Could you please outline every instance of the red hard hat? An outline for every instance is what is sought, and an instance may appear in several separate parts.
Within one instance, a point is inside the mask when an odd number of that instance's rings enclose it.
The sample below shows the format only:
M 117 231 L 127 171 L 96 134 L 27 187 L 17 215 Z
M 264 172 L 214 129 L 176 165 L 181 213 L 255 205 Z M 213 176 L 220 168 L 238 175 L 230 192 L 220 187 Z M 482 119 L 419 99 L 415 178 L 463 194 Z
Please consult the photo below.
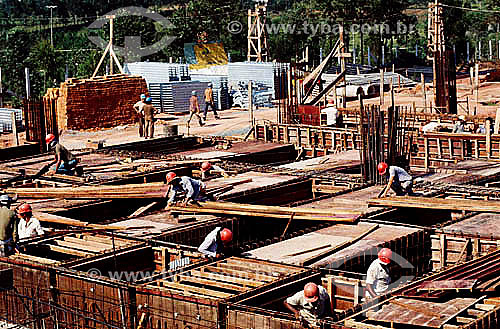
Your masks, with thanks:
M 228 243 L 232 241 L 233 235 L 230 229 L 224 228 L 220 233 L 221 240 L 225 243 Z
M 385 264 L 389 264 L 392 257 L 392 251 L 388 248 L 383 248 L 379 251 L 378 256 L 379 260 Z
M 377 168 L 379 172 L 381 175 L 385 173 L 388 167 L 387 163 L 383 162 L 381 162 L 379 163 Z
M 174 173 L 176 172 L 169 172 L 168 174 L 167 172 L 166 179 L 167 183 L 169 184 L 178 176 Z
M 319 297 L 319 289 L 317 285 L 315 283 L 309 282 L 304 287 L 304 297 L 307 302 L 313 303 L 317 301 Z
M 203 171 L 207 171 L 211 169 L 212 165 L 208 162 L 203 162 L 201 166 L 201 170 Z
M 21 214 L 26 213 L 30 213 L 32 212 L 32 208 L 29 204 L 25 203 L 21 205 L 18 209 L 18 213 Z
M 54 140 L 55 140 L 55 135 L 53 134 L 48 134 L 46 137 L 46 144 L 48 144 Z

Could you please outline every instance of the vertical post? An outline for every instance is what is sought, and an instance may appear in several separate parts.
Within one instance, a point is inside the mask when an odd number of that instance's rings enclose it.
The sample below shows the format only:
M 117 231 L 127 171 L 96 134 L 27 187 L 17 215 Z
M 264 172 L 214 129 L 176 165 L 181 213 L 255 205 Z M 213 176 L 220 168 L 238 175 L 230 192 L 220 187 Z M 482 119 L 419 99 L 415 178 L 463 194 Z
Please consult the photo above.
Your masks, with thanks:
M 467 42 L 466 47 L 466 56 L 467 54 L 466 59 L 467 63 L 471 62 L 470 61 L 470 46 L 469 42 Z
M 29 73 L 29 68 L 25 68 L 25 77 L 26 85 L 25 83 L 26 89 L 26 97 L 28 100 L 31 96 L 30 80 Z
M 500 59 L 500 40 L 498 40 L 497 52 L 498 54 L 498 59 Z
M 344 57 L 346 53 L 346 49 L 344 33 L 344 28 L 343 24 L 341 28 L 340 39 L 340 46 L 341 44 L 340 52 L 341 58 L 340 56 L 341 62 L 341 70 L 343 73 L 346 69 L 346 58 Z M 346 109 L 346 96 L 347 98 L 346 91 L 346 82 L 345 76 L 343 80 L 342 97 L 342 107 Z
M 17 129 L 16 120 L 16 115 L 15 111 L 12 111 L 11 113 L 12 125 L 12 129 L 14 141 L 14 144 L 17 146 L 19 146 L 19 141 Z
M 3 107 L 3 94 L 2 77 L 2 70 L 0 66 L 0 107 Z
M 489 43 L 489 60 L 492 60 L 493 54 L 492 40 L 490 38 Z
M 479 64 L 476 63 L 475 66 L 475 80 L 476 98 L 476 112 L 479 111 Z
M 371 66 L 371 53 L 370 48 L 368 45 L 367 49 L 368 65 Z
M 477 59 L 480 60 L 481 60 L 482 53 L 481 49 L 482 45 L 481 46 L 481 41 L 478 42 L 478 46 Z
M 109 54 L 110 58 L 109 71 L 110 75 L 113 75 L 113 59 L 112 55 L 113 51 L 113 25 L 114 16 L 109 16 L 110 22 L 110 42 L 109 40 L 110 46 Z
M 385 65 L 385 46 L 383 43 L 381 51 L 382 55 L 382 66 Z
M 380 103 L 381 107 L 384 103 L 384 69 L 380 69 L 380 80 L 379 89 Z
M 426 111 L 426 91 L 425 78 L 423 73 L 421 73 L 422 92 L 423 102 L 424 110 L 424 114 Z
M 253 103 L 253 94 L 252 85 L 252 81 L 249 81 L 248 86 L 248 102 L 250 118 L 250 126 L 253 127 L 254 123 Z
M 489 159 L 491 155 L 491 121 L 487 119 L 488 120 L 485 120 L 486 138 L 486 148 L 487 158 Z

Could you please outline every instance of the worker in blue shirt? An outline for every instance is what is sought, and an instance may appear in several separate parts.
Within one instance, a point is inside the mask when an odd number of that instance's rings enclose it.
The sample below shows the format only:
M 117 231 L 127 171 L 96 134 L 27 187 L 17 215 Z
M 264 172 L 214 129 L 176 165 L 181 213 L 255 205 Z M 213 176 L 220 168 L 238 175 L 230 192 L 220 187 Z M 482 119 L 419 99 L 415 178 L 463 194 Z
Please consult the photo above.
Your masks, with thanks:
M 193 179 L 187 176 L 177 177 L 174 172 L 169 172 L 166 176 L 167 184 L 172 188 L 173 192 L 168 201 L 167 205 L 169 206 L 180 200 L 179 199 L 180 194 L 185 194 L 181 202 L 182 207 L 192 203 L 197 203 L 200 199 L 200 197 L 204 195 L 205 191 L 205 184 L 198 180 Z
M 232 241 L 233 235 L 230 229 L 219 227 L 217 227 L 207 235 L 202 243 L 197 250 L 207 256 L 219 258 L 222 257 L 225 245 L 229 244 Z

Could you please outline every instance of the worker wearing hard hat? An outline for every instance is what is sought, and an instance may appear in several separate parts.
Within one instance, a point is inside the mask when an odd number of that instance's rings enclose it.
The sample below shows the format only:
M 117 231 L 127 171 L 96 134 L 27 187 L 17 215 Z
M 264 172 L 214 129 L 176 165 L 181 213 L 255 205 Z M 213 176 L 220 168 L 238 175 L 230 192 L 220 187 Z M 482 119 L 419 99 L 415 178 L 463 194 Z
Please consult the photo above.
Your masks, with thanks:
M 207 235 L 201 245 L 199 246 L 198 251 L 208 256 L 213 257 L 219 258 L 223 256 L 224 247 L 228 245 L 232 241 L 233 237 L 232 231 L 226 228 L 217 227 Z
M 137 114 L 139 126 L 139 136 L 143 138 L 144 128 L 144 123 L 145 125 L 143 113 L 143 108 L 145 104 L 146 96 L 145 94 L 141 94 L 140 97 L 140 101 L 134 104 L 134 108 Z
M 159 112 L 152 104 L 152 99 L 151 97 L 147 97 L 145 101 L 145 105 L 144 105 L 142 110 L 144 117 L 145 129 L 144 133 L 144 137 L 145 139 L 154 137 L 154 122 L 155 120 L 154 115 Z
M 199 125 L 203 127 L 204 123 L 199 113 L 200 113 L 200 109 L 198 101 L 197 94 L 196 90 L 192 90 L 192 95 L 189 101 L 190 105 L 190 116 L 187 122 L 189 127 L 189 124 L 193 116 L 196 116 L 198 119 Z
M 463 133 L 465 130 L 465 117 L 464 115 L 460 115 L 458 118 L 458 120 L 455 124 L 453 128 L 452 133 Z
M 205 101 L 204 118 L 202 118 L 206 121 L 207 120 L 208 108 L 210 107 L 214 113 L 215 119 L 220 119 L 220 118 L 217 113 L 215 108 L 213 96 L 212 83 L 209 83 L 207 88 L 205 89 L 204 96 Z
M 205 192 L 205 184 L 201 181 L 193 179 L 187 176 L 178 177 L 174 172 L 169 172 L 166 176 L 167 183 L 173 192 L 168 201 L 168 206 L 173 205 L 176 201 L 180 201 L 183 206 L 199 201 Z M 179 199 L 181 194 L 185 196 L 180 200 Z M 168 194 L 168 190 L 166 194 Z
M 5 194 L 0 196 L 0 257 L 5 257 L 11 255 L 17 248 L 16 246 L 19 239 L 18 233 L 18 229 L 17 218 L 16 213 L 12 210 L 10 210 L 10 206 L 15 201 L 7 195 Z
M 30 204 L 24 203 L 17 208 L 17 212 L 20 218 L 18 225 L 18 230 L 19 238 L 22 239 L 34 237 L 45 234 L 40 224 L 39 220 L 32 216 L 32 208 Z
M 202 180 L 205 180 L 210 176 L 214 174 L 219 174 L 225 177 L 226 178 L 230 176 L 219 166 L 214 164 L 212 164 L 209 162 L 203 162 L 201 166 L 201 170 Z
M 403 168 L 396 166 L 388 166 L 386 162 L 382 162 L 378 164 L 378 170 L 381 176 L 382 175 L 388 174 L 389 177 L 387 185 L 384 188 L 383 193 L 381 193 L 381 197 L 385 197 L 387 194 L 390 188 L 395 192 L 397 196 L 409 195 L 413 195 L 412 187 L 413 185 L 413 180 L 412 176 L 407 173 Z
M 384 293 L 388 291 L 390 282 L 391 282 L 390 274 L 388 265 L 390 264 L 392 256 L 392 251 L 387 248 L 382 248 L 378 254 L 378 258 L 373 261 L 369 267 L 367 273 L 366 283 L 365 298 L 373 298 Z
M 289 297 L 284 302 L 284 306 L 292 312 L 293 312 L 296 318 L 304 322 L 308 326 L 319 326 L 319 320 L 330 314 L 331 310 L 330 297 L 325 288 L 309 281 L 304 287 L 303 291 L 300 291 Z
M 60 174 L 72 175 L 75 171 L 78 161 L 76 157 L 62 145 L 58 142 L 53 134 L 48 134 L 46 137 L 46 144 L 48 145 L 48 149 L 54 152 L 55 158 L 49 165 L 56 164 L 53 170 L 48 173 L 51 174 L 55 173 Z

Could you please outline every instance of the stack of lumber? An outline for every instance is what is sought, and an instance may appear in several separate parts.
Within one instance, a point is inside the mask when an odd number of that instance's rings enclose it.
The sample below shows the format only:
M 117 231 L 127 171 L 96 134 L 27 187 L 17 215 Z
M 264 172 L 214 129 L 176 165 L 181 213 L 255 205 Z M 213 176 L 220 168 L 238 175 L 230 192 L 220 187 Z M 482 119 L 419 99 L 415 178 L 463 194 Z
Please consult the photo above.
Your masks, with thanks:
M 326 209 L 296 208 L 247 204 L 243 204 L 224 202 L 201 202 L 200 205 L 178 206 L 168 208 L 173 211 L 186 212 L 205 213 L 227 215 L 234 215 L 260 217 L 289 219 L 310 220 L 332 221 L 345 222 L 354 222 L 360 217 L 361 213 L 355 211 Z
M 370 206 L 403 207 L 404 208 L 415 208 L 458 211 L 485 212 L 500 213 L 500 201 L 484 200 L 454 199 L 431 198 L 427 197 L 387 197 L 385 198 L 376 198 L 368 200 L 369 207 Z
M 130 124 L 136 122 L 136 113 L 132 106 L 139 100 L 140 94 L 145 93 L 147 89 L 146 81 L 141 76 L 119 75 L 113 75 L 104 77 L 97 77 L 90 79 L 70 79 L 61 84 L 58 90 L 50 89 L 44 97 L 49 100 L 55 99 L 57 103 L 57 121 L 60 129 L 85 129 L 114 127 L 125 124 Z

